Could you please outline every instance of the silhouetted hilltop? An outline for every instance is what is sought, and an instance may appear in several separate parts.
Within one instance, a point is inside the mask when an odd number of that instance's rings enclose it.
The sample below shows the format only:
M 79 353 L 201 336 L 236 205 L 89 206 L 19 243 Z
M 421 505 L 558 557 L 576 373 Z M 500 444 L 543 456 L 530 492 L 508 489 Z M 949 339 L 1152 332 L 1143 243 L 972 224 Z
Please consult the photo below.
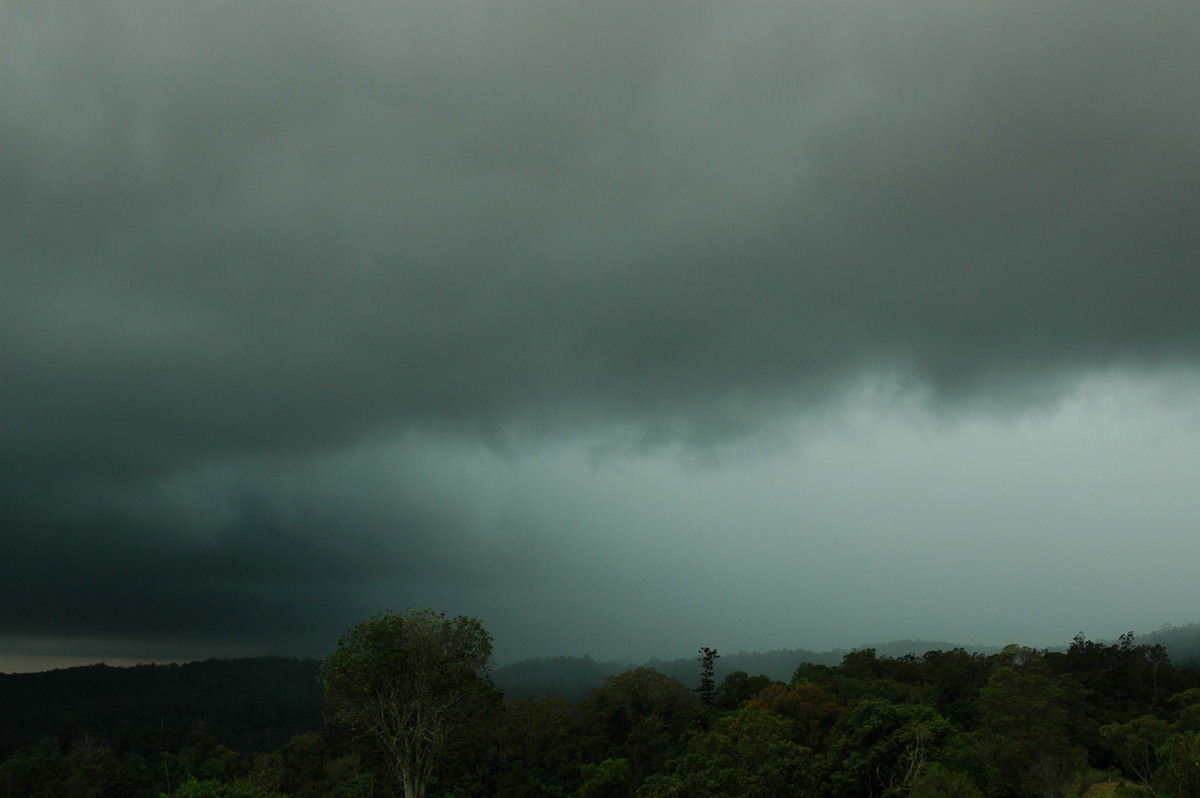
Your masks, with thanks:
M 602 684 L 607 677 L 628 670 L 633 664 L 613 661 L 597 661 L 590 657 L 557 656 L 527 659 L 495 668 L 492 674 L 494 683 L 505 693 L 506 698 L 534 696 L 558 695 L 575 702 L 580 701 L 588 692 Z
M 1168 650 L 1172 663 L 1179 667 L 1187 667 L 1200 669 L 1200 623 L 1191 623 L 1180 626 L 1165 624 L 1154 632 L 1136 637 L 1139 643 L 1151 645 L 1161 645 Z
M 317 678 L 318 660 L 277 657 L 225 659 L 213 659 L 183 664 L 112 667 L 101 664 L 36 673 L 0 674 L 0 758 L 22 745 L 47 735 L 66 740 L 93 730 L 124 750 L 156 751 L 177 746 L 199 730 L 224 739 L 241 752 L 274 750 L 294 734 L 323 727 L 324 697 Z
M 602 685 L 605 678 L 641 665 L 649 666 L 686 684 L 696 683 L 699 677 L 699 665 L 696 657 L 665 660 L 655 658 L 643 663 L 595 660 L 589 656 L 578 657 L 561 656 L 528 659 L 504 665 L 493 670 L 493 679 L 509 698 L 543 695 L 559 695 L 578 702 L 591 690 Z M 871 648 L 880 657 L 900 658 L 909 655 L 919 657 L 929 651 L 948 651 L 960 648 L 970 653 L 988 655 L 999 653 L 1004 646 L 963 645 L 944 641 L 903 639 L 860 646 L 853 649 L 836 649 L 824 651 L 793 649 L 729 653 L 722 651 L 715 663 L 715 678 L 719 681 L 732 672 L 741 671 L 751 675 L 765 675 L 775 681 L 788 682 L 801 663 L 837 666 L 848 652 Z M 1137 636 L 1138 642 L 1150 645 L 1163 644 L 1175 665 L 1200 668 L 1200 622 L 1178 627 L 1165 626 L 1153 633 Z M 1065 645 L 1047 650 L 1065 651 Z
M 559 695 L 578 702 L 591 690 L 601 685 L 606 677 L 623 672 L 639 665 L 649 666 L 686 684 L 693 684 L 699 677 L 699 665 L 696 657 L 665 660 L 654 658 L 644 663 L 597 661 L 588 656 L 580 657 L 562 656 L 524 660 L 496 668 L 493 673 L 494 680 L 509 698 L 540 695 Z M 961 647 L 973 653 L 991 654 L 1000 651 L 1000 647 L 965 647 L 941 641 L 902 640 L 851 649 L 816 651 L 805 649 L 781 649 L 762 652 L 721 653 L 715 663 L 714 676 L 719 681 L 732 672 L 741 671 L 751 675 L 765 675 L 775 681 L 788 682 L 798 666 L 805 663 L 833 666 L 839 664 L 846 653 L 868 647 L 875 648 L 878 655 L 897 657 L 909 654 L 920 655 L 932 650 L 948 650 Z
M 123 751 L 158 751 L 178 747 L 200 732 L 216 737 L 242 753 L 273 750 L 297 733 L 323 728 L 324 699 L 318 679 L 319 660 L 274 657 L 219 660 L 215 659 L 182 664 L 111 667 L 103 664 L 27 674 L 0 674 L 0 760 L 21 746 L 48 735 L 65 742 L 92 730 Z M 509 698 L 557 694 L 577 703 L 609 677 L 643 663 L 690 686 L 699 683 L 699 663 L 695 657 L 639 663 L 596 660 L 590 657 L 557 656 L 528 659 L 494 668 L 493 679 Z M 944 641 L 901 640 L 848 649 L 822 651 L 783 649 L 764 652 L 721 653 L 714 666 L 717 681 L 736 671 L 787 683 L 802 662 L 836 667 L 850 651 L 872 648 L 879 657 L 895 658 L 963 648 L 972 653 L 988 655 L 1001 651 L 999 647 L 960 646 Z M 1164 646 L 1177 667 L 1200 668 L 1200 622 L 1179 626 L 1168 625 L 1136 639 L 1140 644 Z

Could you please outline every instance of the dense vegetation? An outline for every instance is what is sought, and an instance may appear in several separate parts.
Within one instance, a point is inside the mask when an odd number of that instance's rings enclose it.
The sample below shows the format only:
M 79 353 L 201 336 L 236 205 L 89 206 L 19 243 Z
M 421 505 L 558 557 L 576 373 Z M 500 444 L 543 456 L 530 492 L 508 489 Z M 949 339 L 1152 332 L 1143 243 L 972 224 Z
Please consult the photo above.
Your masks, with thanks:
M 1126 635 L 1114 643 L 1097 643 L 1079 635 L 1062 651 L 1013 646 L 992 654 L 952 648 L 891 657 L 870 649 L 845 653 L 837 664 L 801 662 L 785 678 L 717 668 L 715 682 L 702 683 L 702 662 L 691 661 L 687 682 L 649 666 L 607 674 L 608 664 L 576 659 L 557 663 L 601 682 L 579 697 L 510 695 L 477 718 L 434 773 L 428 794 L 463 796 L 816 796 L 820 798 L 1078 796 L 1106 781 L 1120 794 L 1188 798 L 1200 797 L 1200 673 L 1187 655 L 1169 657 L 1164 645 Z M 41 674 L 0 675 L 0 730 L 6 758 L 0 766 L 0 798 L 59 796 L 66 798 L 199 796 L 393 796 L 403 794 L 372 747 L 352 738 L 347 729 L 324 720 L 316 661 L 265 658 L 123 669 L 98 666 Z M 577 684 L 546 660 L 538 660 L 548 686 Z M 1200 629 L 1195 625 L 1167 632 L 1194 646 Z
M 267 751 L 283 745 L 292 735 L 322 727 L 324 698 L 316 677 L 320 662 L 310 659 L 262 657 L 225 660 L 209 660 L 182 664 L 111 667 L 102 664 L 29 674 L 0 674 L 0 757 L 8 757 L 18 748 L 45 736 L 68 742 L 88 732 L 103 737 L 107 745 L 144 755 L 181 748 L 200 728 L 242 751 Z

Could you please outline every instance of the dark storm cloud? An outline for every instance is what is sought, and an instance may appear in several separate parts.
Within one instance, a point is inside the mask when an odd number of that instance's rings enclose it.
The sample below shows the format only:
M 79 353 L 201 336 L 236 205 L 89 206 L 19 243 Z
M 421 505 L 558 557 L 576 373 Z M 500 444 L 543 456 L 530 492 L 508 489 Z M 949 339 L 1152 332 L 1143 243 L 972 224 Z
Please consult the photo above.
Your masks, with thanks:
M 419 429 L 514 442 L 529 432 L 562 436 L 619 425 L 646 439 L 709 441 L 749 432 L 779 414 L 834 401 L 860 379 L 878 379 L 941 403 L 1019 407 L 1054 397 L 1091 370 L 1195 366 L 1200 349 L 1200 54 L 1200 13 L 1193 2 L 825 3 L 254 3 L 239 4 L 49 3 L 3 7 L 0 226 L 4 253 L 5 522 L 19 557 L 7 559 L 7 624 L 62 618 L 110 583 L 156 585 L 164 601 L 118 615 L 146 620 L 179 602 L 267 607 L 250 596 L 259 584 L 374 578 L 380 565 L 458 575 L 449 505 L 414 498 L 361 525 L 362 503 L 346 480 L 298 516 L 262 509 L 290 490 L 278 467 L 373 436 Z M 207 466 L 238 472 L 209 498 L 148 497 L 171 474 L 194 490 Z M 202 545 L 183 528 L 212 513 L 222 543 Z M 31 600 L 59 573 L 60 603 Z M 358 530 L 325 545 L 329 527 Z M 199 592 L 171 565 L 187 562 Z M 385 554 L 354 558 L 355 545 Z M 404 529 L 395 540 L 373 528 Z
M 409 446 L 401 462 L 389 462 L 378 452 L 352 452 L 334 457 L 197 470 L 149 480 L 93 480 L 63 488 L 58 496 L 29 498 L 7 491 L 5 556 L 0 564 L 0 629 L 16 634 L 136 639 L 138 635 L 222 645 L 274 645 L 292 651 L 320 651 L 345 624 L 346 613 L 371 614 L 378 610 L 356 594 L 375 581 L 489 582 L 493 569 L 511 567 L 520 534 L 480 503 L 487 489 L 472 465 Z M 479 528 L 508 532 L 509 542 L 475 536 Z M 521 554 L 523 573 L 537 572 L 538 559 Z

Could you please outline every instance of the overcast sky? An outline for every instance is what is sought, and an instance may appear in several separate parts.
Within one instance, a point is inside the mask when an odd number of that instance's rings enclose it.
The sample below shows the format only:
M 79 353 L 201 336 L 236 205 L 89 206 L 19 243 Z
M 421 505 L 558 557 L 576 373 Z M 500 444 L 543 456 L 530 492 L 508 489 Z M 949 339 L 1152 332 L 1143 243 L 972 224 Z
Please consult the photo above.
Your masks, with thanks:
M 1048 646 L 1200 619 L 1200 6 L 1193 0 L 878 0 L 502 0 L 336 2 L 0 2 L 0 208 L 3 428 L 0 443 L 0 671 L 102 659 L 117 662 L 266 654 L 324 656 L 345 629 L 383 609 L 428 608 L 480 617 L 494 636 L 498 661 L 563 654 L 625 659 L 692 656 L 697 649 L 843 648 L 898 638 Z

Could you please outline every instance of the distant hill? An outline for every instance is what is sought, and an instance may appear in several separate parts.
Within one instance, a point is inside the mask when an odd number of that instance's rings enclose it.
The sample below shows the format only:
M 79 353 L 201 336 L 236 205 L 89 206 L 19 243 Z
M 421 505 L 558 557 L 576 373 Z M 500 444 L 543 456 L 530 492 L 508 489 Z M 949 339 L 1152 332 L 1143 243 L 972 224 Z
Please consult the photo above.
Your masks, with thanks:
M 496 668 L 492 677 L 509 698 L 544 695 L 560 695 L 578 703 L 591 690 L 602 685 L 605 678 L 641 665 L 649 666 L 688 685 L 699 684 L 699 664 L 696 658 L 665 660 L 655 658 L 643 663 L 598 661 L 591 658 L 562 656 L 524 660 Z M 801 663 L 835 666 L 851 651 L 873 648 L 878 656 L 897 658 L 909 655 L 920 656 L 930 651 L 962 648 L 972 653 L 989 655 L 1001 652 L 1003 646 L 971 646 L 942 641 L 905 639 L 860 646 L 854 649 L 815 651 L 804 649 L 785 649 L 762 652 L 721 653 L 715 664 L 715 677 L 719 683 L 730 672 L 742 671 L 752 676 L 763 674 L 774 680 L 787 682 Z M 1138 643 L 1165 646 L 1175 666 L 1200 669 L 1200 622 L 1177 627 L 1167 625 L 1154 632 L 1136 636 Z M 1065 650 L 1070 641 L 1064 641 L 1064 645 L 1052 650 Z
M 853 650 L 873 648 L 878 656 L 898 657 L 910 654 L 918 656 L 932 650 L 948 650 L 961 647 L 974 653 L 989 654 L 999 652 L 1002 648 L 963 646 L 941 641 L 902 640 L 862 646 L 852 649 L 835 649 L 821 652 L 804 649 L 784 649 L 760 652 L 721 653 L 715 664 L 715 677 L 719 681 L 730 672 L 741 671 L 753 676 L 763 674 L 776 681 L 789 682 L 799 665 L 804 663 L 833 666 L 838 665 L 846 654 Z M 652 659 L 649 665 L 688 684 L 699 679 L 699 663 L 694 657 L 665 662 Z
M 317 678 L 318 660 L 273 657 L 220 660 L 214 659 L 183 664 L 112 667 L 102 664 L 34 673 L 0 674 L 0 760 L 21 746 L 46 735 L 65 740 L 92 730 L 120 748 L 142 752 L 153 752 L 179 746 L 201 727 L 243 753 L 275 750 L 297 733 L 319 729 L 324 723 L 324 697 Z
M 1138 644 L 1163 645 L 1169 653 L 1172 663 L 1178 667 L 1188 667 L 1200 670 L 1200 623 L 1193 623 L 1180 626 L 1164 625 L 1154 632 L 1137 636 Z
M 578 657 L 559 656 L 527 659 L 495 668 L 492 673 L 493 680 L 508 698 L 555 695 L 561 696 L 577 703 L 589 692 L 602 684 L 608 676 L 623 672 L 634 666 L 630 663 L 596 661 L 589 656 Z
M 644 663 L 599 662 L 589 657 L 563 657 L 526 659 L 493 670 L 493 679 L 509 698 L 544 695 L 560 695 L 578 703 L 592 689 L 602 685 L 605 678 L 641 665 L 649 666 L 688 685 L 699 682 L 699 663 L 695 657 L 670 660 L 652 659 Z M 721 653 L 715 663 L 715 677 L 718 682 L 731 672 L 742 671 L 752 676 L 763 674 L 777 681 L 788 682 L 799 665 L 807 663 L 835 666 L 853 649 L 837 649 L 821 652 L 804 649 L 782 649 L 763 652 Z M 902 640 L 859 648 L 875 648 L 878 655 L 897 657 L 912 653 L 919 656 L 930 650 L 949 650 L 959 646 L 941 641 Z M 1000 647 L 963 647 L 972 652 L 990 654 L 1000 651 Z
M 214 659 L 183 664 L 110 667 L 103 664 L 41 672 L 0 675 L 0 762 L 19 747 L 49 735 L 65 741 L 89 731 L 100 733 L 110 744 L 129 751 L 150 752 L 179 747 L 200 729 L 224 741 L 240 753 L 275 751 L 295 734 L 320 729 L 324 723 L 324 698 L 317 678 L 320 662 L 313 659 L 261 657 L 223 660 Z M 557 694 L 577 703 L 609 677 L 643 663 L 694 687 L 700 682 L 699 662 L 694 658 L 630 663 L 561 656 L 530 659 L 495 668 L 492 677 L 508 698 Z M 787 682 L 800 664 L 838 665 L 849 649 L 819 652 L 802 649 L 786 649 L 764 652 L 722 652 L 715 664 L 718 682 L 734 670 Z M 1200 622 L 1177 627 L 1168 625 L 1136 638 L 1139 643 L 1166 647 L 1175 666 L 1200 669 Z M 944 641 L 900 640 L 858 648 L 874 648 L 878 656 L 896 657 L 961 647 Z M 993 654 L 1000 648 L 961 646 L 974 653 Z

